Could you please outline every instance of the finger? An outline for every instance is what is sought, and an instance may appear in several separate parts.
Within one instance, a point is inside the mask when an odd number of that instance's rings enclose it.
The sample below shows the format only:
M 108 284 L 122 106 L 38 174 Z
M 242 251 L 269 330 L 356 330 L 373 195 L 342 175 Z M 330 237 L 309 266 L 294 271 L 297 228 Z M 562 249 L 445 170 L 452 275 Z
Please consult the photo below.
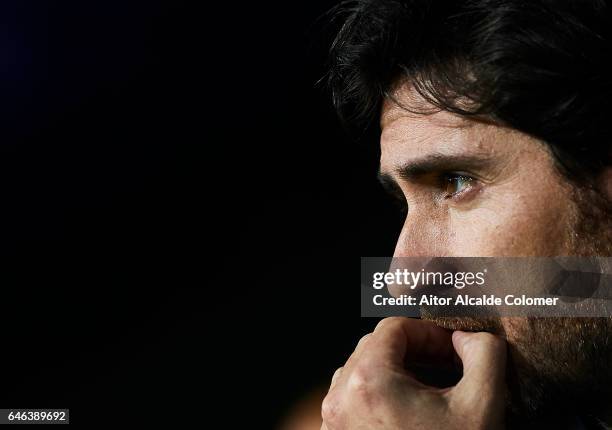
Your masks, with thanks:
M 369 340 L 367 346 L 361 354 L 361 360 L 393 367 L 404 370 L 407 361 L 429 361 L 452 360 L 454 353 L 450 332 L 432 323 L 421 320 L 397 317 L 383 319 L 378 325 Z
M 344 366 L 345 368 L 350 369 L 354 363 L 365 349 L 369 339 L 373 333 L 368 333 L 361 338 L 358 342 L 356 347 L 352 354 L 349 357 Z
M 506 361 L 506 342 L 501 338 L 492 334 L 484 332 L 474 333 L 470 332 L 454 331 L 452 339 L 454 347 L 463 364 L 463 376 L 455 388 L 456 391 L 461 391 L 465 393 L 476 393 L 483 398 L 489 398 L 494 394 L 504 394 Z
M 360 354 L 364 349 L 367 342 L 371 335 L 371 333 L 368 333 L 361 338 L 352 354 L 349 357 L 344 366 L 337 369 L 332 377 L 332 378 L 328 392 L 332 390 L 336 386 L 337 386 L 342 377 L 343 374 L 350 373 L 348 370 L 345 373 L 345 369 L 351 369 L 355 362 L 357 362 Z
M 355 349 L 355 352 L 360 352 L 364 347 L 370 337 L 371 337 L 372 333 L 368 333 L 365 335 L 359 340 L 357 345 Z
M 330 386 L 329 391 L 331 391 L 337 383 L 341 376 L 342 376 L 343 370 L 345 368 L 341 367 L 337 369 L 332 377 L 331 383 Z

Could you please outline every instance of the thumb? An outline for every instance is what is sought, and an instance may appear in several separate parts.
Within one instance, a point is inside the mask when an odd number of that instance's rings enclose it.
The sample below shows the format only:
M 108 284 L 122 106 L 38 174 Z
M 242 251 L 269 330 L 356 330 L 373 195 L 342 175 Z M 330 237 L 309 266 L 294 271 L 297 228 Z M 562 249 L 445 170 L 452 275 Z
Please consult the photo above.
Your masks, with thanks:
M 461 393 L 461 397 L 468 399 L 478 398 L 491 401 L 493 397 L 502 399 L 505 393 L 506 347 L 506 342 L 502 338 L 486 332 L 470 332 L 454 331 L 452 338 L 453 346 L 463 364 L 463 377 L 456 386 L 454 391 Z

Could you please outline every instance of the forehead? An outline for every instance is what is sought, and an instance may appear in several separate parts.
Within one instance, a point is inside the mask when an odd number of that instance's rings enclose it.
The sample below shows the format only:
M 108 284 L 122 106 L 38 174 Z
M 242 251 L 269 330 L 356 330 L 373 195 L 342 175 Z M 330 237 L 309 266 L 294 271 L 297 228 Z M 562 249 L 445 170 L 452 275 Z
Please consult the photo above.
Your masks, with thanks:
M 388 170 L 411 159 L 425 157 L 433 154 L 450 155 L 471 155 L 487 157 L 520 150 L 534 141 L 531 137 L 512 129 L 463 117 L 444 111 L 437 111 L 407 85 L 393 92 L 393 100 L 389 99 L 384 102 L 381 113 L 381 170 Z

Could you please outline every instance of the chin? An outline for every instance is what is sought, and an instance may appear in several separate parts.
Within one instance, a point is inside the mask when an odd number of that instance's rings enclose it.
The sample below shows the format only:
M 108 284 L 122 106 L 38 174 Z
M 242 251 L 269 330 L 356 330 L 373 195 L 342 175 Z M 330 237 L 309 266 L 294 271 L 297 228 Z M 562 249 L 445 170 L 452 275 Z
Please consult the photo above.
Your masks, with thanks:
M 468 317 L 453 317 L 433 315 L 432 313 L 424 309 L 423 309 L 421 313 L 423 320 L 430 321 L 439 326 L 446 329 L 476 332 L 484 331 L 499 335 L 505 335 L 505 332 L 499 318 L 487 317 L 480 318 Z

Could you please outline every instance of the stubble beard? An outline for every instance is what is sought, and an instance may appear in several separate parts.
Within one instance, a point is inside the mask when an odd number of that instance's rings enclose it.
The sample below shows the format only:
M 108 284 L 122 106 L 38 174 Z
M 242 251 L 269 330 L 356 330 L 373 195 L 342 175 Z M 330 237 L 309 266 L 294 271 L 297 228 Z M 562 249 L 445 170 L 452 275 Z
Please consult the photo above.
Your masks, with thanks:
M 509 408 L 509 415 L 518 419 L 559 415 L 559 411 L 570 411 L 601 416 L 608 415 L 612 398 L 612 318 L 545 317 L 489 318 L 468 318 L 438 317 L 424 315 L 423 317 L 447 329 L 473 331 L 486 331 L 507 337 L 509 349 L 507 377 Z M 594 189 L 574 187 L 572 195 L 575 208 L 564 249 L 559 255 L 612 257 L 612 203 Z

